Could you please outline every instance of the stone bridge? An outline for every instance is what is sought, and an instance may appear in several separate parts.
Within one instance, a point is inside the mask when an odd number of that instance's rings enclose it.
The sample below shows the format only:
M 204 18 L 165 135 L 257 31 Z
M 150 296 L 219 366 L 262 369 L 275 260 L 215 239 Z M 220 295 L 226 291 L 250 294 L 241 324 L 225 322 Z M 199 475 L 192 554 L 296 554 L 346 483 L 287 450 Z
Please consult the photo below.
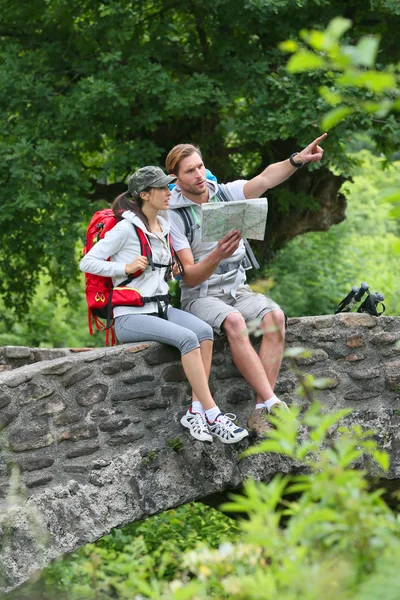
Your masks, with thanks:
M 114 528 L 194 500 L 204 500 L 237 488 L 250 476 L 267 482 L 278 472 L 290 472 L 290 462 L 282 457 L 268 454 L 240 459 L 240 453 L 251 441 L 244 440 L 240 445 L 225 446 L 217 441 L 209 445 L 194 440 L 179 424 L 179 419 L 189 402 L 190 392 L 176 351 L 170 347 L 147 343 L 81 352 L 64 349 L 50 350 L 9 347 L 0 348 L 0 422 L 1 426 L 0 495 L 0 594 L 13 589 L 56 557 L 97 539 Z M 371 317 L 365 313 L 290 319 L 286 346 L 301 346 L 313 349 L 312 357 L 297 359 L 297 365 L 314 376 L 332 378 L 331 386 L 320 393 L 320 400 L 331 410 L 350 406 L 354 411 L 350 419 L 377 431 L 378 439 L 391 456 L 391 468 L 386 476 L 388 486 L 394 488 L 400 480 L 400 331 L 400 317 Z M 237 371 L 224 341 L 219 341 L 214 356 L 210 383 L 220 408 L 235 413 L 243 424 L 254 403 L 254 395 Z M 295 393 L 296 379 L 285 358 L 277 386 L 277 394 L 290 404 L 305 402 Z

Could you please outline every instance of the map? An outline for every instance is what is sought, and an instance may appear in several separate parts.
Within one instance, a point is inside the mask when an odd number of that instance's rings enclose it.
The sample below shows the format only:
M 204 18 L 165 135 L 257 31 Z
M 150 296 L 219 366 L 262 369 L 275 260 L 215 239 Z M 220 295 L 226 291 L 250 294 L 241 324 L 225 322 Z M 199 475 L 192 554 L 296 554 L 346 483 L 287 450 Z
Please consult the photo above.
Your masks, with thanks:
M 214 202 L 202 204 L 202 212 L 201 233 L 203 242 L 217 241 L 232 230 L 239 230 L 242 236 L 249 239 L 264 240 L 268 208 L 268 202 L 266 198 L 259 198 L 238 201 L 224 202 Z

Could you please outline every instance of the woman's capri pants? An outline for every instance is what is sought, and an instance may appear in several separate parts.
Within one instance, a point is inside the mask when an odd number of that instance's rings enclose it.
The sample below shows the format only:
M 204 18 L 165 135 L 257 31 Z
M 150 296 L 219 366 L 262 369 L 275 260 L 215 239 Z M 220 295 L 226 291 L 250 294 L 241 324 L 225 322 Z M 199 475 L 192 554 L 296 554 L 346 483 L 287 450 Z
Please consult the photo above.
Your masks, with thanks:
M 200 347 L 200 342 L 207 340 L 213 340 L 213 331 L 210 325 L 209 325 L 194 315 L 169 306 L 168 315 L 168 320 L 160 318 L 156 316 L 144 314 L 131 314 L 118 316 L 115 320 L 115 330 L 117 338 L 120 343 L 128 343 L 146 341 L 154 341 L 174 346 L 179 349 L 182 355 L 186 354 Z

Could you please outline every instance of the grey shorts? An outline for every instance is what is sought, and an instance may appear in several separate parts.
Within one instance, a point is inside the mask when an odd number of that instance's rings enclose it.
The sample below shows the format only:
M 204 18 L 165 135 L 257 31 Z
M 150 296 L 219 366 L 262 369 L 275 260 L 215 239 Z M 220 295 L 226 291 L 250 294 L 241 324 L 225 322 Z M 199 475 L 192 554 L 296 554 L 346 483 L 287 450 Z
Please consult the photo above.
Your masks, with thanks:
M 274 311 L 281 311 L 279 305 L 265 295 L 258 293 L 252 291 L 250 287 L 246 285 L 239 288 L 235 299 L 229 294 L 217 296 L 209 296 L 187 301 L 182 304 L 182 309 L 198 317 L 210 325 L 216 333 L 221 334 L 221 326 L 228 315 L 235 312 L 239 312 L 244 318 L 246 322 L 258 319 L 262 319 L 268 313 Z

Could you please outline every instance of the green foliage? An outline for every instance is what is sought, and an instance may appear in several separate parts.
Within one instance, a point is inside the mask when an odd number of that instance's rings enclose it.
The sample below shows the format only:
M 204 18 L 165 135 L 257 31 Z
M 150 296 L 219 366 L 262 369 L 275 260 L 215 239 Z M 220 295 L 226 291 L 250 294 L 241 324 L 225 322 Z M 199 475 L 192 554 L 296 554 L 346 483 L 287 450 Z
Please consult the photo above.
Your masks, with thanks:
M 167 439 L 167 446 L 173 450 L 178 453 L 182 451 L 184 447 L 183 440 L 179 437 L 175 437 L 177 438 L 171 438 Z
M 287 156 L 291 148 L 308 143 L 329 103 L 317 94 L 318 89 L 331 83 L 330 73 L 287 74 L 284 55 L 277 49 L 277 43 L 296 35 L 299 27 L 322 29 L 344 5 L 338 0 L 273 0 L 206 0 L 202 3 L 178 1 L 173 3 L 161 1 L 134 3 L 123 0 L 98 1 L 62 0 L 12 3 L 0 0 L 2 20 L 0 62 L 0 179 L 2 195 L 0 206 L 0 233 L 3 251 L 0 260 L 0 293 L 10 311 L 25 312 L 42 275 L 46 274 L 61 294 L 77 277 L 75 245 L 99 200 L 109 201 L 124 189 L 128 173 L 145 164 L 163 164 L 166 153 L 176 142 L 189 141 L 200 144 L 206 158 L 221 181 L 254 174 L 264 165 Z M 354 36 L 369 35 L 371 25 L 385 33 L 380 44 L 380 60 L 399 61 L 399 49 L 394 37 L 400 21 L 396 1 L 380 0 L 372 4 L 354 0 L 357 18 Z M 331 163 L 347 174 L 352 164 L 343 152 L 341 140 L 359 129 L 374 128 L 380 151 L 391 152 L 395 146 L 396 123 L 386 130 L 373 113 L 348 121 L 326 141 Z
M 400 285 L 398 275 L 398 257 L 395 252 L 400 242 L 399 222 L 393 219 L 393 209 L 381 192 L 384 187 L 400 189 L 399 163 L 394 163 L 392 168 L 388 167 L 383 159 L 364 151 L 356 155 L 359 165 L 351 183 L 346 183 L 342 189 L 346 196 L 348 204 L 346 221 L 333 227 L 327 232 L 311 232 L 295 239 L 284 248 L 265 274 L 269 276 L 267 283 L 269 287 L 268 294 L 282 306 L 289 316 L 332 314 L 334 308 L 347 294 L 353 285 L 360 285 L 361 281 L 367 281 L 373 292 L 378 291 L 384 292 L 387 315 L 400 315 Z
M 323 130 L 330 129 L 347 117 L 357 112 L 372 114 L 379 118 L 385 118 L 392 110 L 400 110 L 399 86 L 400 78 L 398 65 L 390 64 L 384 67 L 375 68 L 380 40 L 378 35 L 362 37 L 356 45 L 351 45 L 341 39 L 352 26 L 352 20 L 336 16 L 329 24 L 325 31 L 314 30 L 302 30 L 300 36 L 311 51 L 291 40 L 281 45 L 281 50 L 293 53 L 287 64 L 288 73 L 297 73 L 321 70 L 332 73 L 332 88 L 324 87 L 319 91 L 328 103 L 335 106 L 341 103 L 325 115 L 321 124 Z M 366 92 L 360 96 L 357 90 Z M 340 94 L 336 93 L 339 88 Z
M 0 301 L 0 311 L 6 316 L 0 324 L 0 346 L 7 345 L 24 345 L 30 347 L 50 348 L 55 347 L 101 347 L 105 345 L 105 333 L 97 332 L 93 337 L 89 333 L 87 323 L 87 308 L 83 285 L 83 278 L 78 282 L 69 284 L 66 295 L 60 293 L 45 277 L 41 277 L 37 290 L 32 295 L 28 311 L 22 315 L 9 312 L 6 302 Z
M 115 529 L 96 543 L 87 545 L 77 552 L 54 562 L 43 573 L 38 581 L 28 584 L 9 596 L 10 600 L 53 600 L 56 596 L 61 600 L 117 598 L 131 599 L 140 589 L 141 580 L 145 582 L 157 571 L 160 580 L 171 581 L 181 569 L 181 554 L 187 550 L 194 548 L 199 542 L 206 543 L 211 548 L 217 548 L 221 542 L 233 541 L 240 533 L 238 525 L 223 514 L 200 503 L 193 503 L 155 516 L 141 522 L 131 524 L 119 529 Z

